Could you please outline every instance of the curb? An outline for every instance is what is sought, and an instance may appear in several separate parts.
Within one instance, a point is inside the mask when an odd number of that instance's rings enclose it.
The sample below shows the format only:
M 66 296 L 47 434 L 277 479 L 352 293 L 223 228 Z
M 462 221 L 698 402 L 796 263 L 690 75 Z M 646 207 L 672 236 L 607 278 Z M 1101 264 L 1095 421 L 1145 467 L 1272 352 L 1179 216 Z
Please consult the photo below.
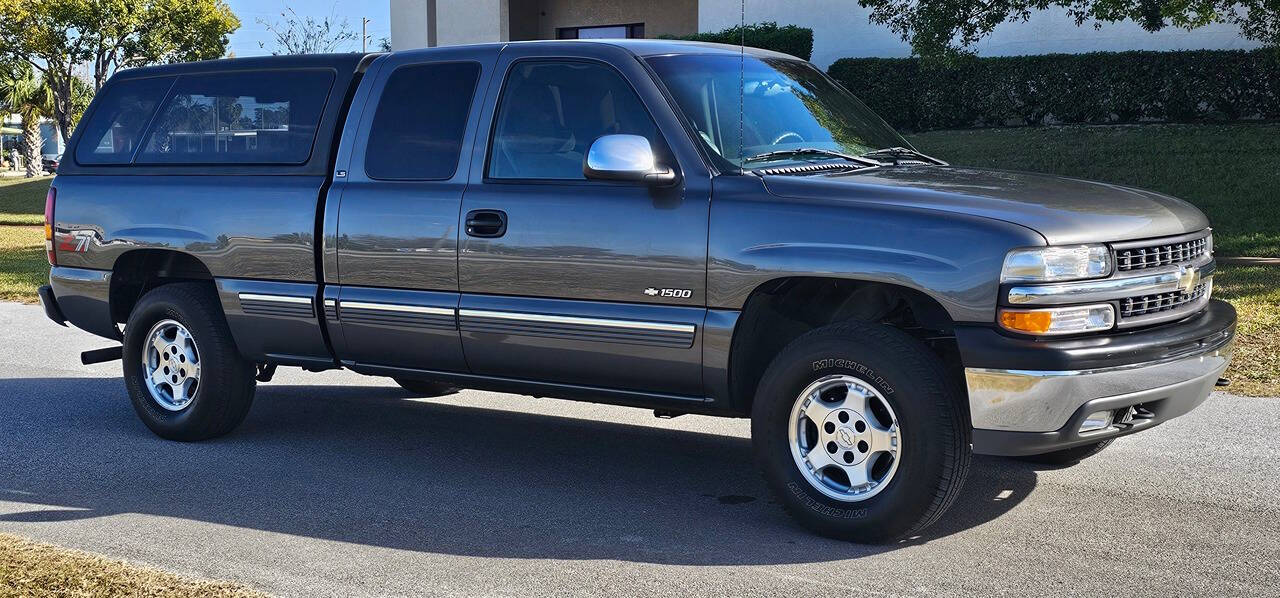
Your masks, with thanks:
M 1217 257 L 1217 263 L 1231 265 L 1280 266 L 1280 258 L 1248 257 Z

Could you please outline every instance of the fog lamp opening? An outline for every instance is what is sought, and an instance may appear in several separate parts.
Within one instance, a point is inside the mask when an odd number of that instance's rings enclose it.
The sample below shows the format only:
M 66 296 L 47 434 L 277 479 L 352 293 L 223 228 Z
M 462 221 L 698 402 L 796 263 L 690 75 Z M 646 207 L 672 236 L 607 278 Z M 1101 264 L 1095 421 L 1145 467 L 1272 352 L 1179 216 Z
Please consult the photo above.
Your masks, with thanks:
M 1083 433 L 1105 429 L 1111 425 L 1113 420 L 1113 412 L 1109 410 L 1104 411 L 1099 411 L 1089 414 L 1079 428 L 1078 432 Z

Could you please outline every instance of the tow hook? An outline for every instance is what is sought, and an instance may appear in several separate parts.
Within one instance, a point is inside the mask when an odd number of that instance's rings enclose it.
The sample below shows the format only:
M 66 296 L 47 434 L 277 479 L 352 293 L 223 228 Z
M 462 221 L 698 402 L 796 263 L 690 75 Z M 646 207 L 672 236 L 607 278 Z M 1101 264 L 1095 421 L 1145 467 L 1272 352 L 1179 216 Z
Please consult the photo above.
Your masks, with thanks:
M 106 348 L 87 351 L 82 352 L 81 359 L 83 365 L 88 365 L 107 362 L 122 359 L 123 346 L 115 346 Z
M 277 364 L 273 363 L 268 363 L 266 364 L 257 364 L 255 379 L 259 382 L 268 382 L 272 379 L 277 368 Z

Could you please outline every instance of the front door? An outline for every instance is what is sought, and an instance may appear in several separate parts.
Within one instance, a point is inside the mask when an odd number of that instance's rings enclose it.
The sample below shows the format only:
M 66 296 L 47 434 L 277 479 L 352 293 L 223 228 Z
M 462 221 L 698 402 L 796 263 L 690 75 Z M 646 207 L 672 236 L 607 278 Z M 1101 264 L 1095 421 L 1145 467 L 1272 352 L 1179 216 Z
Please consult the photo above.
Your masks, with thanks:
M 705 300 L 709 175 L 645 69 L 628 52 L 607 45 L 573 46 L 575 57 L 565 57 L 561 45 L 510 45 L 500 56 L 482 120 L 479 142 L 460 216 L 459 283 L 462 295 L 458 313 L 464 351 L 473 374 L 693 397 L 702 397 L 701 350 Z M 680 172 L 679 184 L 657 188 L 641 183 L 588 180 L 583 175 L 584 154 L 597 137 L 614 133 L 642 135 L 650 140 L 662 163 Z

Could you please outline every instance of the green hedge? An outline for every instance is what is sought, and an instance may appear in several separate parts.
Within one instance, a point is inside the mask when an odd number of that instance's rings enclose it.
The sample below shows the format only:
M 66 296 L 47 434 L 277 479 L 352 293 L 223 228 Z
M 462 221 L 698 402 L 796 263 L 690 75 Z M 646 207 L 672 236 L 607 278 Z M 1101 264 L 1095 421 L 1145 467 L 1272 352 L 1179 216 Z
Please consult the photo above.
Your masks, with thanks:
M 745 45 L 785 53 L 809 60 L 812 54 L 813 44 L 813 30 L 793 25 L 779 26 L 775 21 L 745 25 Z M 684 36 L 659 36 L 666 39 L 677 39 L 738 45 L 744 38 L 740 27 L 736 26 L 717 32 L 700 33 Z
M 919 59 L 847 58 L 836 61 L 828 72 L 896 127 L 911 131 L 1009 125 L 1225 121 L 1280 118 L 1280 53 L 1273 50 L 1203 50 L 1167 52 L 1140 51 L 958 59 L 953 61 L 922 63 Z

